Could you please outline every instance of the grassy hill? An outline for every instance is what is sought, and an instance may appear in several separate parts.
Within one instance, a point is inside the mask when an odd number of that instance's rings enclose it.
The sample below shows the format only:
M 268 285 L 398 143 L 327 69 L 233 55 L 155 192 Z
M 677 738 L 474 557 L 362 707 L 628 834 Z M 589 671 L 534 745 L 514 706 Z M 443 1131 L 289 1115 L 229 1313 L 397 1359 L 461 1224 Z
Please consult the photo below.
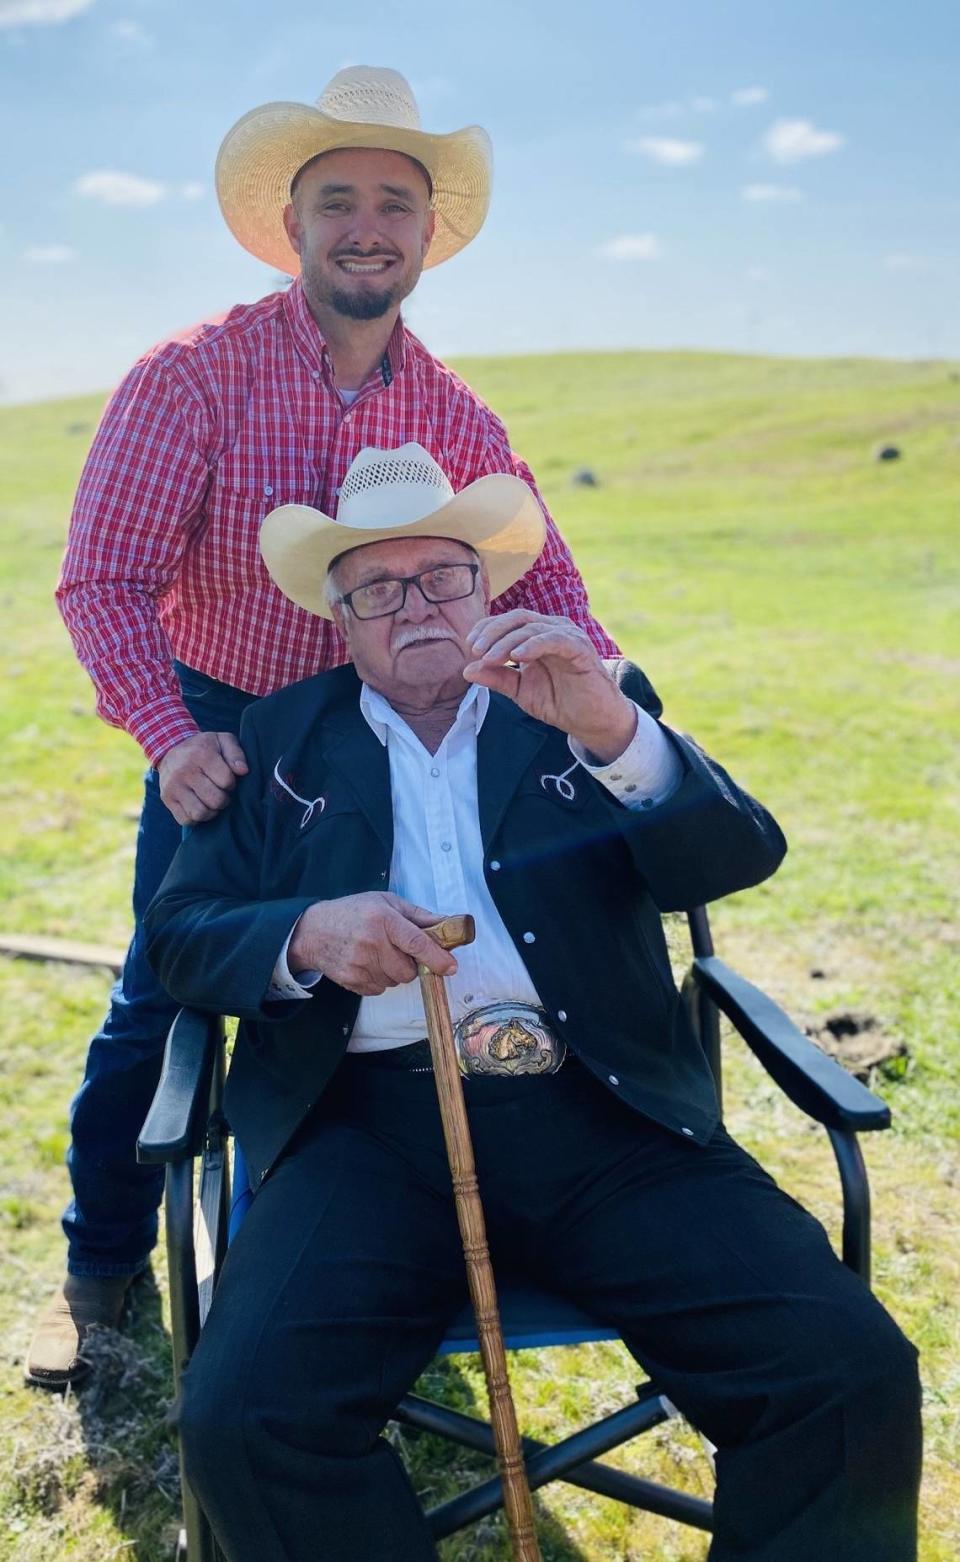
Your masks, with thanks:
M 957 919 L 958 778 L 960 373 L 947 364 L 631 353 L 474 360 L 456 366 L 503 416 L 580 561 L 597 615 L 655 681 L 672 722 L 692 730 L 775 810 L 792 848 L 774 881 L 718 907 L 713 920 L 720 950 L 812 1028 L 852 1026 L 905 1052 L 874 1071 L 873 1086 L 891 1102 L 895 1128 L 865 1145 L 875 1187 L 875 1287 L 923 1350 L 928 1441 L 922 1559 L 944 1562 L 960 1553 L 956 1192 L 960 1177 Z M 5 1355 L 0 1372 L 0 1557 L 32 1562 L 134 1555 L 146 1562 L 168 1557 L 177 1485 L 172 1442 L 162 1420 L 168 1396 L 163 1274 L 137 1294 L 132 1332 L 105 1344 L 99 1385 L 60 1402 L 21 1388 L 20 1365 L 36 1309 L 63 1266 L 56 1216 L 65 1199 L 65 1111 L 107 991 L 103 974 L 5 960 L 0 1105 L 4 1152 L 0 1209 Z M 123 943 L 126 933 L 141 759 L 130 740 L 103 727 L 50 600 L 74 487 L 103 399 L 91 397 L 0 410 L 0 524 L 3 536 L 2 886 L 5 928 Z M 732 1043 L 728 1060 L 728 1118 L 734 1131 L 836 1231 L 834 1175 L 829 1151 Z M 706 1554 L 703 1536 L 558 1489 L 537 1499 L 549 1562 L 633 1558 L 693 1562 Z M 637 1370 L 616 1346 L 520 1359 L 513 1370 L 524 1428 L 537 1436 L 628 1399 Z M 650 1435 L 622 1457 L 632 1469 L 708 1491 L 708 1470 L 691 1435 L 672 1428 Z M 435 1496 L 474 1462 L 406 1438 L 416 1479 Z M 477 1363 L 432 1369 L 432 1388 L 466 1407 L 484 1397 Z M 447 1549 L 448 1559 L 503 1559 L 509 1554 L 497 1524 Z M 883 443 L 900 446 L 901 460 L 874 460 Z M 596 474 L 592 488 L 571 482 L 583 467 Z

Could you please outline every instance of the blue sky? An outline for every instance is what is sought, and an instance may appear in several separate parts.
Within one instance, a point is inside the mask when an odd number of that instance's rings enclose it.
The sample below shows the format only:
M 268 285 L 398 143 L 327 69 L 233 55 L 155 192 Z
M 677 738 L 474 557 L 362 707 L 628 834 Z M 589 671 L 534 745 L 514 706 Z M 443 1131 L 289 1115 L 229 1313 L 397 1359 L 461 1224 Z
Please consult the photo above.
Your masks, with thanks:
M 330 75 L 347 62 L 392 65 L 414 83 L 425 128 L 444 132 L 477 121 L 492 133 L 496 165 L 492 212 L 479 238 L 456 259 L 425 275 L 406 311 L 411 326 L 441 355 L 602 347 L 700 347 L 776 353 L 960 357 L 960 111 L 960 0 L 670 0 L 670 4 L 603 0 L 576 6 L 564 0 L 489 0 L 472 7 L 427 0 L 346 0 L 340 5 L 264 0 L 0 0 L 0 132 L 5 158 L 0 234 L 0 400 L 16 401 L 109 387 L 146 346 L 187 324 L 273 289 L 275 274 L 239 249 L 221 220 L 211 182 L 222 134 L 248 108 L 275 99 L 313 101 Z

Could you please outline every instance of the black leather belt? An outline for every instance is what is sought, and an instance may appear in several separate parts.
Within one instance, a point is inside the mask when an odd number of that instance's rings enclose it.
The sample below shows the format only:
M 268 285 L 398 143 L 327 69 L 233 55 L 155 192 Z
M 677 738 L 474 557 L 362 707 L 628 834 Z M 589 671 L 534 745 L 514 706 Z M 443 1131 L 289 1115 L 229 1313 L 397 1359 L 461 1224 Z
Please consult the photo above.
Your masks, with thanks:
M 359 1062 L 368 1067 L 405 1071 L 424 1072 L 433 1072 L 429 1040 L 424 1038 L 413 1043 L 381 1050 L 369 1051 L 348 1052 L 347 1057 L 352 1062 Z

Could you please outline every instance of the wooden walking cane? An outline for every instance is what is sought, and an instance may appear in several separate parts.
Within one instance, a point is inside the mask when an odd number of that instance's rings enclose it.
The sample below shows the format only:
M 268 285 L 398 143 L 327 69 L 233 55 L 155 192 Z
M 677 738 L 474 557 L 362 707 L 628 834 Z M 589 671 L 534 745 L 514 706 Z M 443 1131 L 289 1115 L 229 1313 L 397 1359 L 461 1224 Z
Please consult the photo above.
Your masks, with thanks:
M 490 1401 L 491 1422 L 504 1493 L 504 1505 L 515 1562 L 542 1562 L 535 1530 L 531 1497 L 526 1477 L 514 1405 L 510 1389 L 500 1318 L 460 1074 L 444 981 L 421 963 L 418 968 L 439 1103 L 472 1302 Z M 474 919 L 466 915 L 449 917 L 425 930 L 447 951 L 475 940 Z

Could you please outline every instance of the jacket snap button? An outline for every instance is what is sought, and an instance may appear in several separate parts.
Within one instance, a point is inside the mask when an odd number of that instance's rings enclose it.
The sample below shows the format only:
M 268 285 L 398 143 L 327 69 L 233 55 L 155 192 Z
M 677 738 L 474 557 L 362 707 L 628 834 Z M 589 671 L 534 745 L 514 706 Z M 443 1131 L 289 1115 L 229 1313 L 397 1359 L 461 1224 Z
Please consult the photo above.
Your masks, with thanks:
M 564 1022 L 567 1018 L 567 1014 L 565 1010 L 561 1009 L 557 1011 L 557 1017 L 559 1021 Z
M 528 931 L 523 933 L 523 940 L 527 945 L 535 943 L 535 933 Z
M 692 1137 L 695 1135 L 692 1129 L 686 1126 L 682 1126 L 681 1131 L 684 1135 Z
M 500 870 L 501 865 L 499 860 L 491 860 L 490 865 L 491 871 L 495 872 Z
M 342 1028 L 342 1034 L 346 1037 L 349 1033 L 349 1027 L 345 1024 Z
M 609 1082 L 614 1086 L 619 1086 L 619 1079 L 615 1074 L 610 1074 L 608 1077 Z

